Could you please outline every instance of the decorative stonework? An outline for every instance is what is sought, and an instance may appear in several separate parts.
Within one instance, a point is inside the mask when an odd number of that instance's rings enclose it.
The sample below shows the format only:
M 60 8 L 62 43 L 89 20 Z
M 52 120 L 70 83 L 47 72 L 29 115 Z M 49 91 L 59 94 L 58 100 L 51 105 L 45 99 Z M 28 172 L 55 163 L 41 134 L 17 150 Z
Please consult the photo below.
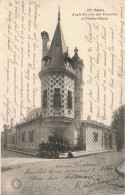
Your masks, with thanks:
M 63 116 L 67 117 L 74 118 L 74 85 L 75 81 L 70 77 L 70 78 L 65 75 L 54 75 L 56 74 L 49 75 L 49 74 L 43 77 L 42 76 L 41 85 L 41 107 L 43 107 L 43 92 L 46 88 L 47 92 L 47 98 L 48 104 L 47 108 L 43 109 L 42 110 L 43 117 L 48 116 Z M 55 108 L 53 102 L 54 104 L 54 92 L 55 88 L 59 88 L 60 89 L 61 97 L 61 108 L 59 109 Z M 69 109 L 67 107 L 67 103 L 68 91 L 69 89 L 72 93 L 72 110 L 71 108 L 69 113 Z

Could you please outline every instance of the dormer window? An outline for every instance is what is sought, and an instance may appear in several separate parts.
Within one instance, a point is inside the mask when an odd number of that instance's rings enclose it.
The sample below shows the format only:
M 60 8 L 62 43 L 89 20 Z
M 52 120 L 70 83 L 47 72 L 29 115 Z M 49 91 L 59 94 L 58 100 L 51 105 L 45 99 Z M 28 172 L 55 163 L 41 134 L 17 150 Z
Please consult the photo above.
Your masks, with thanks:
M 59 88 L 55 88 L 54 97 L 54 107 L 61 107 L 61 98 L 60 89 Z
M 43 92 L 43 108 L 46 108 L 47 106 L 47 90 L 46 88 Z

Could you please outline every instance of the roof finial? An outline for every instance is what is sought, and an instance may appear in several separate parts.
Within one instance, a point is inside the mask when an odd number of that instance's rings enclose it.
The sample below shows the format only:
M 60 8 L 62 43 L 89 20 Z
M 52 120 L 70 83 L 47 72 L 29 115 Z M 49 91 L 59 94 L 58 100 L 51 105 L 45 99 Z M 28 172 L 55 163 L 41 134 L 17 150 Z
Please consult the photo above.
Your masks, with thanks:
M 78 50 L 76 46 L 74 50 L 75 54 L 78 54 Z
M 58 17 L 58 22 L 60 22 L 60 7 L 59 5 Z

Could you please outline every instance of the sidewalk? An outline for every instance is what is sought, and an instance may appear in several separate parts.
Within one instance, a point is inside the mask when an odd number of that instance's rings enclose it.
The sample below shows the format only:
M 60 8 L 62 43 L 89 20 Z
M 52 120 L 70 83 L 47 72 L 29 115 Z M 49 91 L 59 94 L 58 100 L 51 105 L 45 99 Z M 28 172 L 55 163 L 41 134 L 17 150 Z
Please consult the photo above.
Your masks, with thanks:
M 116 151 L 116 149 L 112 150 L 114 149 L 110 150 L 106 150 L 92 151 L 78 151 L 72 152 L 73 155 L 76 159 L 76 157 L 80 157 L 85 156 L 92 155 L 100 153 L 108 152 L 112 151 Z M 60 154 L 60 158 L 67 158 L 68 154 L 69 153 L 63 153 L 65 154 Z
M 122 164 L 117 167 L 117 171 L 120 175 L 125 177 L 125 162 L 122 163 Z
M 111 149 L 113 150 L 106 150 L 92 151 L 78 151 L 72 152 L 73 156 L 76 157 L 80 157 L 85 156 L 92 155 L 105 152 L 116 151 L 116 149 Z M 32 153 L 24 151 L 14 150 L 10 149 L 6 149 L 6 150 L 20 153 L 30 155 L 35 157 L 33 158 L 37 158 L 36 153 Z M 62 154 L 60 154 L 59 158 L 62 158 L 60 159 L 65 158 L 63 159 L 67 158 L 68 154 L 68 152 Z
M 4 167 L 9 166 L 13 166 L 22 164 L 35 162 L 39 162 L 44 161 L 42 162 L 48 161 L 59 160 L 68 159 L 68 153 L 63 153 L 65 154 L 60 154 L 59 159 L 50 159 L 42 158 L 38 158 L 35 156 L 33 157 L 34 154 L 31 154 L 29 155 L 32 155 L 31 158 L 15 158 L 17 157 L 13 158 L 1 158 L 1 166 Z M 81 157 L 85 156 L 92 155 L 100 153 L 109 152 L 114 150 L 104 150 L 102 151 L 88 151 L 90 152 L 84 151 L 78 151 L 72 152 L 72 153 L 74 157 L 74 158 Z M 22 153 L 20 152 L 22 151 L 12 150 L 8 149 L 11 151 L 13 151 L 17 153 L 17 152 Z M 29 154 L 29 153 L 26 152 L 22 152 L 24 154 Z

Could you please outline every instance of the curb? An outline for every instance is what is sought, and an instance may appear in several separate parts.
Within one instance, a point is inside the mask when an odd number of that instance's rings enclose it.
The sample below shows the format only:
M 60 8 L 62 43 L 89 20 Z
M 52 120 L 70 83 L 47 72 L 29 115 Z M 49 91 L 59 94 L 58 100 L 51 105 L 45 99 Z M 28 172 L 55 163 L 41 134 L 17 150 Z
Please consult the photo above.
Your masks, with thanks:
M 102 153 L 116 151 L 114 150 L 106 150 L 104 151 L 100 151 L 89 153 L 80 154 L 77 156 L 72 157 L 74 158 L 78 158 L 86 156 L 94 155 Z M 6 150 L 15 152 L 23 154 L 32 156 L 38 158 L 36 153 L 30 153 L 23 151 L 15 150 L 6 148 Z M 58 158 L 60 159 L 69 159 L 68 156 L 68 152 L 67 154 L 66 152 L 67 156 L 62 157 L 64 156 L 61 156 Z
M 119 170 L 119 166 L 120 166 L 125 163 L 124 161 L 123 163 L 117 166 L 115 170 L 116 173 L 120 175 L 120 176 L 125 178 L 125 173 L 124 173 Z
M 16 150 L 5 148 L 5 150 L 11 151 L 23 154 L 30 155 L 36 157 L 36 154 L 32 153 L 30 153 L 23 151 Z
M 73 158 L 81 157 L 85 156 L 94 155 L 107 152 L 113 152 L 117 150 L 106 150 L 104 151 L 100 151 L 92 153 L 80 154 L 82 155 L 75 156 Z M 67 159 L 69 157 L 65 157 L 61 156 L 60 159 Z M 73 152 L 71 153 L 74 155 Z M 68 156 L 68 153 L 67 154 Z

